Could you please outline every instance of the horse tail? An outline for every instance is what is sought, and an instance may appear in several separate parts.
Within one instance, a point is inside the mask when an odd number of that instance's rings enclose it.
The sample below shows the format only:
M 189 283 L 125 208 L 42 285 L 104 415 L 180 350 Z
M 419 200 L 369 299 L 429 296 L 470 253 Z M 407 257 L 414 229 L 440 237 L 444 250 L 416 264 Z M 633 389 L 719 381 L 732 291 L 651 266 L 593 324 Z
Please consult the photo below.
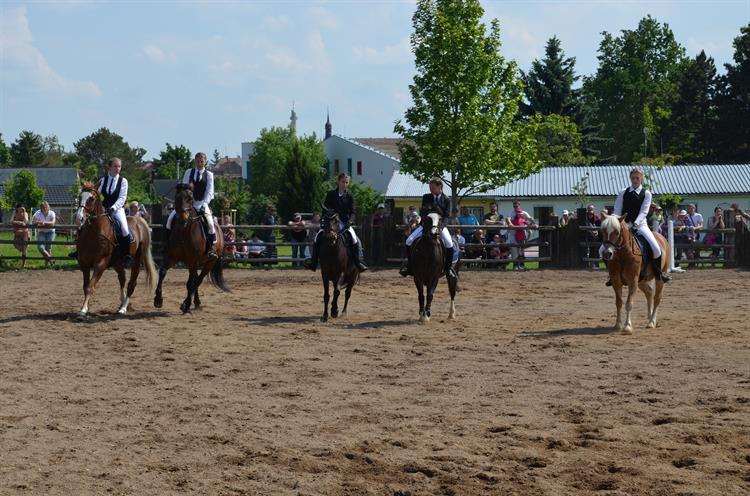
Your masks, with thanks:
M 224 279 L 223 272 L 223 261 L 219 258 L 214 264 L 211 270 L 210 275 L 210 279 L 214 286 L 223 291 L 227 292 L 231 292 Z
M 153 291 L 158 276 L 157 273 L 152 255 L 149 227 L 146 221 L 141 217 L 137 217 L 137 221 L 142 228 L 141 231 L 143 233 L 142 244 L 141 260 L 146 272 L 146 281 L 149 292 Z

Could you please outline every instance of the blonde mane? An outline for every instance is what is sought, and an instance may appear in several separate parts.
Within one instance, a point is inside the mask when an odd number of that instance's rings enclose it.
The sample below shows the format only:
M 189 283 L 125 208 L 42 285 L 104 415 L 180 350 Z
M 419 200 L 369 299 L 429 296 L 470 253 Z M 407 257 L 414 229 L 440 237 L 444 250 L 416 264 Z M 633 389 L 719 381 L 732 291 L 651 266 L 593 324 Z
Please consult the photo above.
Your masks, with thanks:
M 602 230 L 606 232 L 608 236 L 613 233 L 617 233 L 619 235 L 621 232 L 621 226 L 620 219 L 616 216 L 610 215 L 602 220 L 601 225 Z

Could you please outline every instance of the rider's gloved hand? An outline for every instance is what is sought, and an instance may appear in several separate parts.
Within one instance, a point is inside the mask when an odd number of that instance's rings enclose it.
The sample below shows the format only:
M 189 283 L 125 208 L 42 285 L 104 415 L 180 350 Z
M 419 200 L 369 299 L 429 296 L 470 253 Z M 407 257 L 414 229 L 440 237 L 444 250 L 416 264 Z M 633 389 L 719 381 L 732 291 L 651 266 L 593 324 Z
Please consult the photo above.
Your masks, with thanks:
M 107 210 L 108 214 L 112 215 L 116 212 L 115 211 L 114 207 L 111 207 Z

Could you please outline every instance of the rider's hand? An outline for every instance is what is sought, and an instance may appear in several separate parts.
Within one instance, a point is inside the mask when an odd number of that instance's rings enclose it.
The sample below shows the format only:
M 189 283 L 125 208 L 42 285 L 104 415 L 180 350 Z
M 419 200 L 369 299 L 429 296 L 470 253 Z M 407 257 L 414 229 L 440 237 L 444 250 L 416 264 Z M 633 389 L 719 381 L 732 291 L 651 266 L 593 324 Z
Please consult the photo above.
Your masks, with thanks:
M 111 207 L 107 210 L 108 214 L 112 215 L 116 212 L 115 211 L 114 207 Z

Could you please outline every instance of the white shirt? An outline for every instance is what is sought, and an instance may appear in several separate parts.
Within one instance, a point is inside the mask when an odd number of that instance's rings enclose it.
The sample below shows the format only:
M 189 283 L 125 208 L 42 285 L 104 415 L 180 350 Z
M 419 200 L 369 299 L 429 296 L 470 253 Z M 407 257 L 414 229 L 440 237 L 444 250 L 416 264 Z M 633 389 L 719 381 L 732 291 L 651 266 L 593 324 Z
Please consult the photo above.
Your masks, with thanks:
M 127 179 L 123 177 L 119 195 L 117 199 L 111 208 L 112 208 L 116 211 L 123 209 L 127 199 L 128 187 Z M 106 178 L 108 183 L 107 186 L 107 193 L 111 193 L 115 191 L 117 187 L 117 183 L 120 177 L 119 174 L 114 177 L 108 175 L 103 178 L 99 184 L 98 190 L 103 193 L 104 179 Z
M 39 222 L 50 222 L 54 224 L 56 220 L 56 216 L 55 212 L 50 209 L 46 216 L 41 209 L 35 212 L 32 219 L 32 224 Z M 40 227 L 37 229 L 45 231 L 50 231 L 54 232 L 54 228 Z
M 692 226 L 697 227 L 702 227 L 703 223 L 703 218 L 701 214 L 696 212 L 696 213 L 692 214 L 688 214 L 688 216 L 692 221 Z
M 652 199 L 652 193 L 647 189 L 644 194 L 644 199 L 637 217 L 633 222 L 627 219 L 625 221 L 631 223 L 637 227 L 639 227 L 645 223 L 650 207 Z M 621 190 L 616 199 L 614 210 L 614 215 L 621 217 L 623 206 L 625 192 L 633 191 L 639 195 L 643 189 L 642 185 L 635 189 L 631 186 Z
M 200 181 L 205 173 L 206 177 L 206 188 L 204 198 L 203 200 L 194 200 L 194 207 L 198 209 L 203 205 L 207 205 L 214 199 L 214 178 L 213 173 L 204 168 L 199 171 L 196 168 L 196 182 Z M 190 168 L 185 171 L 182 182 L 184 184 L 190 184 L 191 175 L 194 169 Z

